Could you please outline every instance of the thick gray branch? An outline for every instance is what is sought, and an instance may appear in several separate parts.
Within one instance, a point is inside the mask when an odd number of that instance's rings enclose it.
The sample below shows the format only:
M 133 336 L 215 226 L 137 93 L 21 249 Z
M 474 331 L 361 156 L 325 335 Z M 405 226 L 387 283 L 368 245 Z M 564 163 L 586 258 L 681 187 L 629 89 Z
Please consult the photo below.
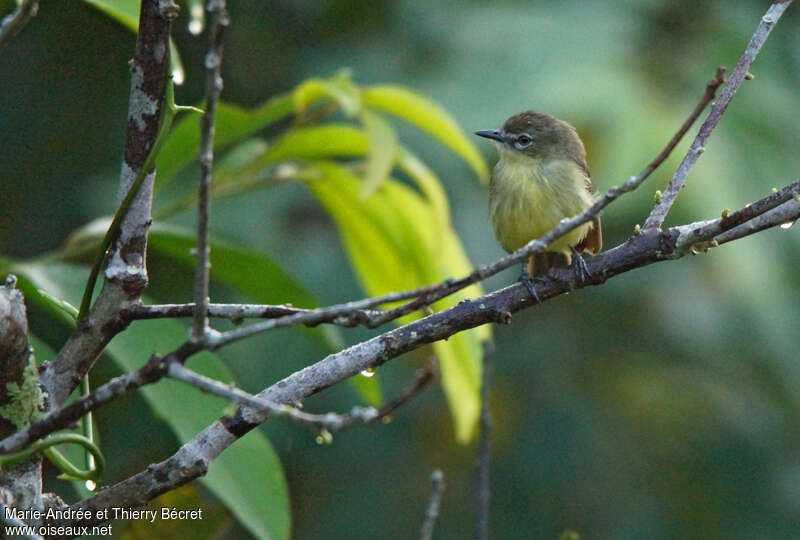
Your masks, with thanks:
M 145 181 L 122 222 L 118 239 L 111 250 L 111 259 L 106 269 L 104 285 L 88 314 L 51 363 L 47 365 L 41 376 L 41 381 L 50 396 L 51 405 L 59 406 L 80 382 L 111 338 L 127 326 L 118 313 L 127 306 L 136 303 L 147 283 L 145 258 L 147 233 L 151 222 L 150 214 L 154 171 Z M 118 190 L 120 201 L 124 197 L 145 161 L 158 133 L 168 74 L 171 21 L 177 16 L 177 6 L 169 0 L 143 0 L 141 4 L 139 28 L 134 57 L 131 63 L 131 83 L 126 140 Z
M 0 436 L 7 436 L 36 416 L 41 401 L 36 379 L 36 368 L 28 340 L 28 326 L 23 294 L 15 288 L 17 277 L 9 275 L 0 287 L 0 405 L 3 409 L 3 416 L 0 420 Z M 41 456 L 34 456 L 27 460 L 7 467 L 0 470 L 0 500 L 12 508 L 43 510 L 42 493 Z

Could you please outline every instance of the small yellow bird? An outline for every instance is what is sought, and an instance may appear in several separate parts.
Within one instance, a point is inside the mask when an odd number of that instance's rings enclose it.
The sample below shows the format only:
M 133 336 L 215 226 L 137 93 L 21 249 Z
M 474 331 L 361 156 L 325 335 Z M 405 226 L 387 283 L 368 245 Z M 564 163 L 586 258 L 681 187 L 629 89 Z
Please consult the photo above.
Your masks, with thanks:
M 576 131 L 571 125 L 550 115 L 530 110 L 511 116 L 500 129 L 476 131 L 476 135 L 494 140 L 501 157 L 492 172 L 489 193 L 490 218 L 496 238 L 506 251 L 513 252 L 552 229 L 563 219 L 571 217 L 589 208 L 595 201 L 583 144 Z M 538 303 L 539 299 L 531 276 L 555 266 L 568 266 L 576 262 L 579 275 L 583 281 L 590 275 L 580 254 L 584 252 L 595 254 L 602 249 L 602 236 L 600 218 L 596 217 L 548 245 L 545 252 L 537 254 L 524 264 L 521 280 Z

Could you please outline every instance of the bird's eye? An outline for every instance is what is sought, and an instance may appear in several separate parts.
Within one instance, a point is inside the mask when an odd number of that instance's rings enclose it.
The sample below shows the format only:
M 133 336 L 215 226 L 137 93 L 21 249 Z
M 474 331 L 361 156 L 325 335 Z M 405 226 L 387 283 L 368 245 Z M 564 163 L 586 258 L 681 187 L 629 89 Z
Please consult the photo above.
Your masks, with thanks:
M 516 138 L 515 144 L 518 148 L 522 148 L 526 147 L 531 144 L 532 138 L 527 134 L 523 133 Z

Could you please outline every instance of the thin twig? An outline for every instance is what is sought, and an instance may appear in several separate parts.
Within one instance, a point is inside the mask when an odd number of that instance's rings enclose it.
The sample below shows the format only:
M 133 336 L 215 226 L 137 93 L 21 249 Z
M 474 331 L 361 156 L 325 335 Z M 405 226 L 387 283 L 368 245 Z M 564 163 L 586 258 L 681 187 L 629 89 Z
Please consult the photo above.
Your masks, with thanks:
M 753 203 L 735 212 L 726 214 L 720 219 L 711 221 L 708 225 L 694 229 L 691 233 L 680 237 L 677 242 L 677 249 L 684 249 L 688 246 L 693 246 L 703 239 L 719 240 L 711 238 L 748 222 L 748 228 L 753 232 L 759 230 L 753 222 L 755 217 L 760 217 L 769 211 L 787 202 L 797 198 L 800 193 L 800 179 L 760 200 Z
M 685 185 L 687 177 L 700 155 L 704 152 L 706 142 L 721 118 L 740 85 L 745 79 L 749 69 L 767 38 L 777 22 L 792 0 L 784 0 L 773 3 L 762 18 L 745 50 L 733 71 L 719 98 L 712 105 L 711 110 L 675 173 L 661 196 L 659 201 L 653 209 L 645 222 L 644 228 L 657 228 L 662 225 L 679 192 Z
M 201 177 L 198 195 L 198 211 L 195 286 L 195 298 L 196 308 L 190 337 L 196 341 L 202 341 L 208 332 L 208 319 L 207 315 L 209 287 L 209 221 L 210 191 L 213 162 L 213 148 L 215 129 L 215 111 L 223 86 L 221 67 L 224 48 L 224 32 L 229 23 L 225 0 L 210 0 L 207 5 L 209 21 L 211 19 L 209 49 L 205 59 L 206 77 L 205 111 L 201 119 L 200 161 Z
M 591 207 L 584 212 L 562 222 L 540 238 L 533 240 L 515 252 L 500 259 L 494 263 L 477 268 L 469 275 L 457 280 L 452 279 L 402 293 L 393 293 L 383 296 L 314 310 L 304 315 L 298 314 L 252 325 L 220 334 L 212 340 L 213 347 L 217 347 L 258 333 L 296 324 L 315 324 L 332 321 L 337 317 L 353 314 L 357 310 L 368 308 L 392 301 L 413 298 L 411 301 L 392 309 L 360 315 L 359 322 L 369 327 L 376 327 L 425 307 L 455 292 L 487 278 L 528 258 L 531 254 L 543 251 L 547 245 L 575 228 L 599 215 L 600 211 L 623 194 L 635 190 L 661 165 L 715 94 L 716 90 L 724 80 L 724 71 L 718 69 L 714 78 L 709 81 L 703 95 L 695 108 L 666 146 L 638 175 L 630 177 L 623 185 L 611 188 Z
M 800 199 L 795 198 L 783 203 L 779 206 L 760 215 L 747 222 L 721 234 L 714 239 L 719 245 L 777 226 L 784 228 L 791 227 L 800 215 Z
M 393 412 L 412 398 L 427 386 L 431 382 L 436 378 L 439 372 L 437 359 L 433 356 L 425 365 L 416 371 L 414 382 L 396 397 L 383 405 L 378 410 L 378 415 L 370 423 L 375 423 L 389 417 Z
M 38 9 L 38 0 L 23 0 L 15 11 L 3 18 L 0 24 L 0 51 L 4 48 L 8 41 L 22 29 L 32 17 L 36 16 Z
M 369 313 L 364 310 L 381 304 L 404 300 L 426 294 L 440 285 L 433 285 L 399 293 L 389 293 L 382 296 L 339 304 L 317 309 L 306 310 L 272 320 L 257 323 L 213 336 L 209 336 L 207 340 L 209 347 L 213 350 L 235 341 L 243 339 L 262 332 L 299 324 L 313 326 L 321 323 L 334 321 L 342 317 L 350 317 L 353 321 L 362 322 L 368 326 L 373 323 L 370 319 Z
M 478 449 L 477 472 L 477 540 L 487 540 L 489 535 L 490 487 L 490 453 L 491 425 L 489 399 L 490 359 L 494 352 L 494 344 L 488 340 L 483 343 L 482 373 L 480 394 L 481 398 L 481 406 L 479 424 L 480 431 Z
M 446 487 L 443 474 L 441 470 L 437 469 L 432 472 L 430 477 L 431 485 L 431 491 L 428 505 L 426 510 L 425 517 L 420 534 L 420 540 L 432 540 L 434 529 L 436 521 L 439 515 L 439 511 L 441 498 Z
M 340 431 L 358 424 L 374 423 L 387 417 L 422 390 L 434 377 L 437 372 L 437 363 L 434 357 L 416 373 L 414 383 L 395 398 L 379 408 L 355 406 L 347 414 L 331 413 L 317 414 L 307 413 L 295 407 L 263 399 L 246 392 L 234 386 L 223 383 L 197 373 L 174 361 L 167 366 L 167 375 L 204 391 L 259 410 L 269 415 L 285 419 L 293 423 L 318 430 Z
M 687 119 L 662 151 L 639 175 L 645 178 L 651 174 L 660 164 L 664 162 L 709 103 L 713 101 L 720 86 L 725 83 L 725 67 L 720 66 L 717 69 L 714 77 L 707 82 L 706 89 L 703 95 Z
M 383 312 L 378 310 L 357 309 L 344 315 L 330 314 L 320 321 L 319 315 L 322 308 L 315 310 L 292 307 L 288 305 L 254 304 L 231 304 L 209 303 L 207 314 L 210 317 L 229 319 L 236 323 L 248 318 L 274 319 L 297 314 L 310 314 L 310 319 L 306 322 L 297 323 L 312 327 L 322 323 L 329 323 L 346 327 L 353 327 L 361 325 L 371 328 L 375 327 L 374 323 Z M 150 319 L 192 317 L 195 311 L 195 303 L 185 304 L 167 304 L 145 305 L 140 304 L 128 307 L 121 315 L 128 321 Z
M 223 397 L 239 404 L 253 408 L 271 416 L 283 418 L 297 424 L 319 430 L 337 431 L 358 423 L 368 423 L 378 417 L 378 411 L 372 407 L 354 407 L 348 415 L 342 415 L 335 413 L 315 414 L 307 413 L 289 405 L 277 403 L 255 396 L 232 385 L 228 385 L 195 372 L 176 362 L 171 362 L 166 370 L 168 376 L 195 387 L 204 392 Z

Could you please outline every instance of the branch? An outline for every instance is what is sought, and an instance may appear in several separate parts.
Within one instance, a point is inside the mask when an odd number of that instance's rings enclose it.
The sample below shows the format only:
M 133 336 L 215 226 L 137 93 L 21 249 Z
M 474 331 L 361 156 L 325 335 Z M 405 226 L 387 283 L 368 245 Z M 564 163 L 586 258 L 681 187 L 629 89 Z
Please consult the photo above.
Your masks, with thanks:
M 95 410 L 119 397 L 143 386 L 159 380 L 165 376 L 168 363 L 174 361 L 182 362 L 201 348 L 197 344 L 187 343 L 163 358 L 156 354 L 152 355 L 146 364 L 136 371 L 119 376 L 96 388 L 89 394 L 81 397 L 65 406 L 50 412 L 36 422 L 0 441 L 0 453 L 7 454 L 21 450 L 35 441 L 53 432 L 66 427 L 79 419 L 88 412 Z
M 360 309 L 356 308 L 341 315 L 342 306 L 346 305 L 348 311 L 351 304 L 340 304 L 324 308 L 310 309 L 296 308 L 288 305 L 252 304 L 231 304 L 209 303 L 207 313 L 209 317 L 230 319 L 235 323 L 247 318 L 275 319 L 300 314 L 304 314 L 308 316 L 292 324 L 303 324 L 310 327 L 316 326 L 322 323 L 329 323 L 346 327 L 353 327 L 361 325 L 370 328 L 376 327 L 381 320 L 384 312 L 379 310 Z M 128 321 L 163 318 L 177 318 L 193 316 L 196 304 L 192 303 L 183 304 L 131 305 L 121 313 L 122 317 Z
M 720 244 L 794 221 L 800 217 L 800 180 L 723 218 L 680 226 L 665 230 L 644 230 L 623 244 L 596 256 L 588 263 L 592 278 L 584 283 L 577 280 L 570 269 L 560 269 L 553 272 L 554 277 L 541 285 L 540 297 L 543 301 L 577 288 L 601 284 L 613 276 L 657 262 L 679 258 L 699 250 L 706 251 Z M 490 322 L 507 324 L 513 312 L 532 307 L 525 289 L 516 285 L 507 287 L 416 321 L 329 356 L 317 363 L 291 375 L 256 396 L 277 403 L 296 403 L 308 396 L 369 368 L 374 368 L 399 355 L 428 343 L 449 337 L 457 332 Z M 119 396 L 160 379 L 166 374 L 166 366 L 172 362 L 182 362 L 204 347 L 195 343 L 186 343 L 162 359 L 156 354 L 138 371 L 117 377 L 64 407 L 51 412 L 35 423 L 0 441 L 0 453 L 5 454 L 18 451 L 38 439 L 66 426 Z M 435 374 L 435 368 L 430 366 L 418 373 L 416 383 L 395 403 L 391 402 L 378 411 L 378 419 L 386 416 L 426 385 Z M 244 427 L 230 428 L 242 435 L 266 419 L 266 415 L 250 418 L 249 413 L 240 411 Z
M 17 278 L 10 274 L 0 286 L 0 405 L 2 412 L 0 419 L 0 436 L 7 436 L 37 416 L 43 400 L 43 396 L 37 384 L 37 369 L 28 340 L 28 323 L 23 295 L 16 287 Z M 43 506 L 42 497 L 42 469 L 40 456 L 32 456 L 21 462 L 0 468 L 0 500 L 11 507 L 41 510 Z
M 591 282 L 579 283 L 568 268 L 555 272 L 556 279 L 544 284 L 539 297 L 544 300 L 576 288 L 601 283 L 613 276 L 652 263 L 681 257 L 699 248 L 705 250 L 725 242 L 753 234 L 767 228 L 792 222 L 800 216 L 800 180 L 723 218 L 676 227 L 663 231 L 644 231 L 624 244 L 594 257 L 589 266 L 592 277 Z M 525 293 L 513 285 L 419 320 L 328 357 L 314 365 L 294 374 L 278 384 L 282 387 L 298 378 L 303 382 L 296 395 L 284 396 L 286 403 L 296 403 L 304 397 L 369 368 L 373 368 L 398 355 L 433 341 L 445 339 L 456 332 L 489 322 L 508 323 L 512 312 L 531 306 Z M 155 356 L 138 371 L 118 377 L 96 389 L 91 394 L 47 415 L 39 421 L 0 442 L 0 452 L 7 453 L 17 451 L 39 438 L 64 426 L 122 394 L 159 379 L 164 375 L 164 363 L 173 360 L 182 361 L 201 349 L 200 345 L 187 343 L 163 359 Z M 273 322 L 319 314 L 313 311 L 279 319 Z M 340 306 L 343 311 L 353 304 L 362 305 L 377 299 L 369 299 Z M 284 400 L 268 397 L 277 390 L 275 385 L 269 389 L 267 399 L 280 403 Z M 345 359 L 350 359 L 329 372 L 327 366 Z M 349 372 L 341 371 L 349 366 Z M 466 313 L 459 313 L 470 307 Z
M 347 321 L 344 325 L 351 326 L 357 324 L 363 324 L 369 327 L 378 325 L 380 317 L 364 310 L 381 304 L 404 300 L 416 297 L 423 297 L 441 286 L 440 284 L 398 293 L 394 292 L 382 296 L 339 304 L 317 309 L 301 310 L 293 314 L 275 319 L 254 324 L 208 337 L 207 344 L 212 351 L 230 343 L 267 331 L 299 324 L 311 326 L 326 322 Z M 390 313 L 388 311 L 379 313 Z
M 522 284 L 515 284 L 433 314 L 326 357 L 318 362 L 292 374 L 259 393 L 256 397 L 278 403 L 292 404 L 369 368 L 375 368 L 404 353 L 467 329 L 491 322 L 505 324 L 510 321 L 512 313 L 531 307 L 529 294 Z M 171 457 L 70 507 L 74 510 L 97 510 L 112 506 L 132 506 L 141 505 L 161 494 L 205 474 L 211 461 L 228 446 L 268 418 L 262 411 L 241 407 L 233 418 L 225 417 L 218 419 L 185 444 Z M 749 222 L 736 226 L 720 219 L 689 224 L 664 230 L 654 229 L 643 230 L 623 244 L 596 256 L 588 264 L 592 279 L 581 283 L 570 269 L 558 269 L 538 290 L 542 301 L 575 289 L 603 283 L 611 277 L 658 262 L 680 258 L 692 252 L 692 244 L 678 250 L 678 240 L 689 235 L 712 248 L 713 232 L 707 237 L 698 236 L 695 231 L 710 225 L 726 231 L 729 227 L 741 227 Z M 800 201 L 793 199 L 752 219 L 756 220 L 785 205 L 791 205 L 788 211 L 780 216 L 781 222 L 773 218 L 774 226 L 800 217 Z M 749 206 L 760 207 L 768 197 Z
M 705 239 L 713 237 L 742 225 L 749 225 L 741 231 L 756 232 L 766 227 L 755 228 L 759 224 L 768 224 L 768 226 L 780 225 L 791 220 L 789 215 L 782 221 L 774 222 L 770 221 L 754 223 L 754 218 L 761 217 L 769 211 L 788 202 L 798 198 L 800 191 L 800 180 L 786 186 L 780 190 L 776 190 L 773 194 L 747 206 L 733 213 L 726 213 L 723 217 L 680 237 L 677 244 L 678 249 L 685 249 L 696 245 Z M 785 208 L 791 210 L 791 205 Z
M 215 111 L 223 85 L 221 74 L 221 66 L 224 47 L 223 37 L 225 29 L 229 23 L 229 18 L 224 0 L 212 0 L 207 3 L 208 17 L 211 21 L 209 50 L 205 58 L 206 72 L 206 84 L 205 111 L 201 120 L 200 164 L 201 168 L 201 178 L 198 197 L 198 226 L 196 255 L 197 259 L 195 285 L 195 296 L 196 308 L 190 337 L 196 341 L 203 341 L 208 331 L 208 321 L 207 312 L 208 308 L 209 270 L 209 232 L 208 227 L 210 199 L 210 190 L 213 162 L 213 147 L 215 128 Z
M 36 422 L 0 441 L 0 454 L 8 454 L 19 451 L 36 441 L 56 431 L 67 427 L 88 413 L 97 409 L 119 397 L 146 385 L 155 383 L 169 374 L 179 379 L 181 374 L 173 366 L 177 365 L 181 366 L 190 356 L 202 349 L 199 344 L 188 342 L 164 357 L 154 354 L 139 370 L 119 376 L 96 388 L 90 393 L 57 410 L 52 411 Z M 415 374 L 415 381 L 399 395 L 379 408 L 375 414 L 368 413 L 356 407 L 349 415 L 336 415 L 327 419 L 329 425 L 315 426 L 333 430 L 340 430 L 359 423 L 374 423 L 390 416 L 394 411 L 412 398 L 428 385 L 438 374 L 437 361 L 433 358 Z M 232 390 L 224 384 L 208 379 L 186 369 L 184 380 L 194 376 L 205 379 L 196 384 L 189 380 L 185 381 L 202 389 L 236 401 L 254 400 L 252 404 L 258 409 L 262 404 L 260 399 L 237 389 Z M 266 402 L 264 408 L 275 406 L 283 408 L 281 404 Z M 204 388 L 208 386 L 218 385 L 224 388 L 215 392 L 216 388 Z M 288 420 L 294 420 L 287 414 Z M 245 395 L 237 395 L 237 391 Z M 174 373 L 168 373 L 171 368 Z
M 32 360 L 28 336 L 28 325 L 24 298 L 22 292 L 16 289 L 17 279 L 15 275 L 7 275 L 4 284 L 0 285 L 0 405 L 4 411 L 0 419 L 0 436 L 7 436 L 15 431 L 15 424 L 24 424 L 28 416 L 34 416 L 37 410 L 33 400 L 28 402 L 28 407 L 21 404 L 16 408 L 13 404 L 22 396 L 16 396 L 12 388 L 21 389 L 25 386 L 26 369 L 30 370 Z M 14 414 L 15 418 L 10 418 L 12 409 L 21 409 Z M 33 379 L 35 385 L 36 368 L 33 364 Z
M 483 359 L 482 366 L 480 426 L 479 445 L 477 465 L 477 538 L 481 540 L 488 540 L 489 535 L 490 485 L 490 455 L 491 421 L 489 413 L 489 381 L 490 359 L 494 352 L 494 346 L 490 340 L 483 343 Z
M 3 18 L 0 24 L 0 50 L 2 50 L 11 38 L 17 34 L 38 11 L 38 0 L 23 0 L 15 11 Z
M 336 432 L 360 424 L 371 424 L 387 418 L 397 409 L 417 394 L 431 382 L 438 371 L 437 363 L 434 357 L 416 372 L 414 382 L 399 395 L 379 408 L 354 406 L 348 414 L 329 413 L 319 414 L 307 413 L 289 405 L 269 401 L 250 394 L 240 389 L 202 375 L 190 370 L 178 362 L 171 362 L 167 369 L 167 375 L 197 388 L 204 392 L 213 394 L 260 411 L 270 416 L 283 418 L 293 423 L 322 432 L 318 438 L 323 443 L 330 435 L 323 432 Z
M 798 218 L 800 214 L 800 199 L 796 194 L 793 199 L 784 203 L 779 206 L 760 215 L 748 222 L 734 228 L 720 235 L 715 239 L 720 245 L 776 226 L 783 228 L 791 227 Z
M 437 469 L 433 471 L 430 477 L 431 485 L 431 493 L 420 535 L 420 540 L 431 540 L 433 536 L 434 527 L 439 514 L 440 501 L 446 486 L 442 471 Z
M 792 0 L 780 0 L 772 4 L 761 20 L 745 50 L 730 77 L 719 98 L 712 105 L 711 110 L 690 147 L 657 204 L 652 210 L 645 223 L 644 228 L 659 228 L 663 223 L 680 190 L 685 186 L 687 176 L 699 157 L 704 152 L 706 142 L 721 118 L 740 85 L 747 75 L 750 67 L 773 28 Z
M 299 425 L 312 428 L 316 430 L 338 431 L 357 423 L 369 423 L 378 417 L 378 411 L 371 407 L 354 407 L 349 415 L 342 415 L 334 413 L 319 414 L 310 414 L 288 405 L 273 402 L 257 397 L 238 388 L 207 377 L 195 372 L 176 362 L 171 362 L 167 369 L 167 375 L 199 389 L 204 392 L 216 395 L 230 400 L 241 405 L 247 406 L 271 416 L 283 418 Z
M 41 376 L 41 383 L 49 394 L 52 405 L 59 405 L 80 382 L 111 338 L 126 327 L 126 322 L 119 317 L 120 310 L 139 301 L 140 295 L 147 283 L 145 259 L 147 234 L 149 228 L 153 181 L 156 173 L 150 172 L 121 222 L 118 239 L 112 250 L 111 260 L 106 269 L 104 285 L 92 307 L 51 363 L 45 366 Z M 158 134 L 162 115 L 169 62 L 169 41 L 171 22 L 177 15 L 177 6 L 170 0 L 142 0 L 137 41 L 131 68 L 132 75 L 126 140 L 119 187 L 119 198 L 123 199 L 146 161 Z

